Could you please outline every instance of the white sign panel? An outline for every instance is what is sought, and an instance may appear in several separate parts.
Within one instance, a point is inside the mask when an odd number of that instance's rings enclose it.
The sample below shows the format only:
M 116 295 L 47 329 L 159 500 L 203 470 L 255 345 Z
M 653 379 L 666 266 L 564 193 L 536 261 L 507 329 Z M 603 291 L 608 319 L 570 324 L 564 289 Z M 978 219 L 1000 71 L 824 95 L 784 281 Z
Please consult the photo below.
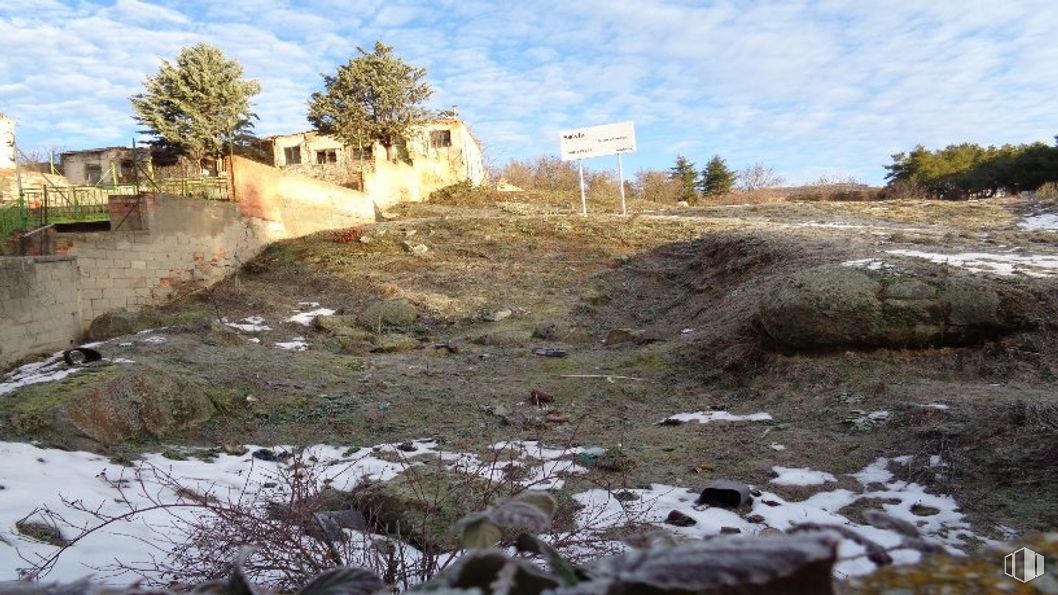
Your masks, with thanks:
M 636 148 L 634 125 L 632 121 L 615 123 L 560 132 L 560 152 L 562 161 L 565 161 L 634 152 Z

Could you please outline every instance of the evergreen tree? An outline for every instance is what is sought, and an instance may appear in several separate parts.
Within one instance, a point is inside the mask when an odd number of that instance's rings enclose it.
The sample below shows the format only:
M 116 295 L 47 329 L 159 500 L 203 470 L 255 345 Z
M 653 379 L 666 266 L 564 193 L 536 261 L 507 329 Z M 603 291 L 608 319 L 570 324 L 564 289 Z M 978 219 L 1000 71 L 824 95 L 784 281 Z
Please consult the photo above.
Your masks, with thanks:
M 698 173 L 693 162 L 689 160 L 681 154 L 677 156 L 675 166 L 669 169 L 669 178 L 677 182 L 680 187 L 680 191 L 678 195 L 678 200 L 685 201 L 692 204 L 696 203 L 699 198 L 698 187 Z
M 707 164 L 702 173 L 702 180 L 701 185 L 702 193 L 706 196 L 719 196 L 732 192 L 736 178 L 736 174 L 727 166 L 725 161 L 719 155 L 714 155 Z
M 384 146 L 392 158 L 392 147 L 404 145 L 410 128 L 425 120 L 427 113 L 421 106 L 433 93 L 425 79 L 426 69 L 410 66 L 394 54 L 392 47 L 376 41 L 373 53 L 358 47 L 360 55 L 339 67 L 335 76 L 324 76 L 324 92 L 314 92 L 308 102 L 308 120 L 315 129 L 321 132 L 334 135 L 350 146 L 365 147 L 377 141 Z
M 219 49 L 204 43 L 188 48 L 183 48 L 174 63 L 164 60 L 158 73 L 145 79 L 143 92 L 131 97 L 135 120 L 145 127 L 143 132 L 157 137 L 151 144 L 186 156 L 198 164 L 206 157 L 218 158 L 225 153 L 225 144 L 245 135 L 253 128 L 252 120 L 258 117 L 251 111 L 250 98 L 260 92 L 260 84 L 254 80 L 242 80 L 243 69 L 239 61 L 227 59 Z

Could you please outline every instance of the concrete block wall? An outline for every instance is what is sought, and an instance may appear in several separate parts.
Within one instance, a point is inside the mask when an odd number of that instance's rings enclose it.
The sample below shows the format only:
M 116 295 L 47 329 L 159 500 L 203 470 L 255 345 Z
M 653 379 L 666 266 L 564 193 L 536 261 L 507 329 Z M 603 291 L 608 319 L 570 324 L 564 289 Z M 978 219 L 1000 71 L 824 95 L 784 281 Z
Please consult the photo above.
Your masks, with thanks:
M 80 266 L 79 286 L 81 303 L 82 326 L 86 328 L 94 318 L 106 312 L 121 309 L 138 310 L 144 306 L 162 304 L 181 294 L 210 285 L 235 272 L 242 263 L 257 254 L 270 240 L 265 227 L 254 221 L 240 217 L 237 206 L 228 202 L 214 202 L 176 197 L 145 195 L 138 213 L 143 229 L 87 233 L 60 233 L 56 241 L 57 251 L 77 259 Z M 118 209 L 128 209 L 128 200 L 116 201 Z
M 76 259 L 62 256 L 39 256 L 35 257 L 0 257 L 0 365 L 10 363 L 28 354 L 44 351 L 54 351 L 67 347 L 80 336 L 82 322 L 78 289 L 79 273 Z

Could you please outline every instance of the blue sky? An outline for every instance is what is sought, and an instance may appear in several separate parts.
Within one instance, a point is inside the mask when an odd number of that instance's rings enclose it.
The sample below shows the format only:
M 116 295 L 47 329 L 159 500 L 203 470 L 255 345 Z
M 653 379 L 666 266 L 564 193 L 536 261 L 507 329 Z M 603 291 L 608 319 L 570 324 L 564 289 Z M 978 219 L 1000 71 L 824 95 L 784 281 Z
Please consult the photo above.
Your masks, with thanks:
M 713 154 L 721 154 L 735 168 L 763 162 L 795 184 L 829 174 L 880 183 L 890 154 L 920 143 L 933 147 L 964 141 L 994 144 L 1053 140 L 1058 130 L 1058 8 L 1056 0 L 714 0 L 577 0 L 489 2 L 471 0 L 387 1 L 118 0 L 114 1 L 0 0 L 0 111 L 16 119 L 22 149 L 77 148 L 128 143 L 136 130 L 127 100 L 164 58 L 173 58 L 183 46 L 206 40 L 239 60 L 264 89 L 256 101 L 259 135 L 306 130 L 305 101 L 321 84 L 321 73 L 330 73 L 364 47 L 382 39 L 412 64 L 426 67 L 435 92 L 432 107 L 456 105 L 482 141 L 491 164 L 557 152 L 559 130 L 623 120 L 635 120 L 639 151 L 625 158 L 626 170 L 669 167 L 679 152 L 701 165 Z M 606 157 L 589 163 L 594 168 L 614 167 Z

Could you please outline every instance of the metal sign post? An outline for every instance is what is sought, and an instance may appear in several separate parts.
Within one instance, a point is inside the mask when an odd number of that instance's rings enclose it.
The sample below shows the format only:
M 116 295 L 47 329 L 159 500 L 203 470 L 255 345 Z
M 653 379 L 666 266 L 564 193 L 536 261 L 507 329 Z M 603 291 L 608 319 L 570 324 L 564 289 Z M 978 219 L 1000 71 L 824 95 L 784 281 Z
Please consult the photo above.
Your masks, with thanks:
M 622 215 L 627 215 L 627 211 L 624 187 L 622 153 L 636 151 L 634 123 L 628 121 L 560 132 L 560 153 L 562 161 L 578 160 L 579 177 L 582 207 L 582 215 L 586 215 L 587 211 L 583 167 L 583 158 L 611 155 L 618 155 L 618 173 Z
M 586 198 L 584 177 L 583 168 L 583 159 L 579 160 L 578 161 L 579 181 L 579 185 L 582 207 L 582 216 L 587 216 L 587 211 Z

